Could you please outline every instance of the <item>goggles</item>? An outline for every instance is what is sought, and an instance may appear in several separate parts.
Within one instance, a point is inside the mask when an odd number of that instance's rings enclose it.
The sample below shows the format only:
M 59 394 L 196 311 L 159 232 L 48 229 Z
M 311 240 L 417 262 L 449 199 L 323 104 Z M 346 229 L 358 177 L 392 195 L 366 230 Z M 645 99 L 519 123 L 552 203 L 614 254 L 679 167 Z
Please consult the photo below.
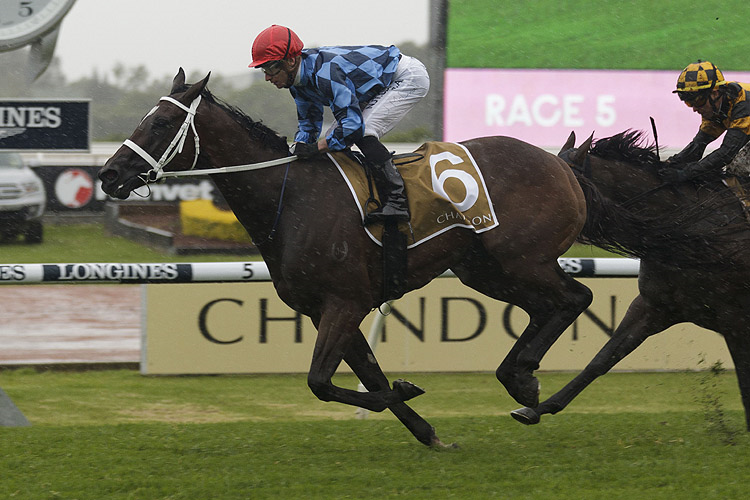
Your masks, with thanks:
M 261 71 L 266 75 L 273 77 L 277 74 L 282 71 L 281 65 L 282 61 L 273 61 L 260 66 Z
M 703 93 L 689 92 L 679 92 L 678 95 L 680 99 L 684 102 L 686 106 L 693 108 L 701 107 L 705 105 L 708 99 L 708 95 Z

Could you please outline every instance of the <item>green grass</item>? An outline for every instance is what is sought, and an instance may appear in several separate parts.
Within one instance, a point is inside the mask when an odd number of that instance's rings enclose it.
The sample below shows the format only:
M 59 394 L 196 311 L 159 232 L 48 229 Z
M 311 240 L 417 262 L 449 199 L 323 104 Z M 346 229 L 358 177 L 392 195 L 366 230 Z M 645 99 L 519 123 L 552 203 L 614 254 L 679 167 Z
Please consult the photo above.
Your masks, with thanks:
M 692 6 L 681 2 L 655 2 L 651 0 L 605 0 L 594 2 L 587 0 L 531 0 L 523 2 L 499 2 L 495 0 L 451 1 L 448 19 L 446 60 L 448 67 L 505 68 L 667 69 L 679 72 L 689 63 L 701 58 L 710 60 L 724 70 L 750 70 L 746 47 L 748 39 L 747 20 L 750 16 L 750 4 L 744 0 L 706 0 Z M 509 85 L 523 85 L 523 82 L 508 82 Z
M 101 224 L 82 224 L 78 225 L 45 225 L 45 241 L 40 245 L 29 245 L 22 243 L 0 243 L 0 263 L 15 263 L 22 264 L 45 263 L 95 262 L 121 262 L 125 263 L 144 262 L 211 262 L 257 260 L 257 255 L 196 254 L 188 255 L 176 255 L 140 244 L 122 237 L 107 235 Z M 563 256 L 568 257 L 611 257 L 615 255 L 595 247 L 581 245 L 576 245 Z
M 0 243 L 0 263 L 56 263 L 79 262 L 121 262 L 125 263 L 142 262 L 202 262 L 258 260 L 256 255 L 197 254 L 185 255 L 176 255 L 140 244 L 123 237 L 107 235 L 102 224 L 48 225 L 44 228 L 44 242 L 39 245 L 29 245 L 22 243 Z
M 59 498 L 74 499 L 406 498 L 601 499 L 692 499 L 744 498 L 746 491 L 745 472 L 750 464 L 750 437 L 740 432 L 736 446 L 728 446 L 709 427 L 697 402 L 706 373 L 610 374 L 597 381 L 562 413 L 545 417 L 539 426 L 525 427 L 512 420 L 507 412 L 516 407 L 491 374 L 408 374 L 409 378 L 429 391 L 413 401 L 413 407 L 433 424 L 444 441 L 456 441 L 462 448 L 438 453 L 421 445 L 388 413 L 373 414 L 366 420 L 355 420 L 353 407 L 317 401 L 306 387 L 305 376 L 144 377 L 132 371 L 43 372 L 24 369 L 0 372 L 0 384 L 34 425 L 27 428 L 0 428 L 0 472 L 0 498 L 29 499 Z M 729 424 L 740 429 L 744 421 L 733 372 L 717 374 L 714 391 L 721 398 Z M 566 383 L 571 374 L 541 373 L 545 396 Z M 354 377 L 340 374 L 337 384 L 355 388 Z

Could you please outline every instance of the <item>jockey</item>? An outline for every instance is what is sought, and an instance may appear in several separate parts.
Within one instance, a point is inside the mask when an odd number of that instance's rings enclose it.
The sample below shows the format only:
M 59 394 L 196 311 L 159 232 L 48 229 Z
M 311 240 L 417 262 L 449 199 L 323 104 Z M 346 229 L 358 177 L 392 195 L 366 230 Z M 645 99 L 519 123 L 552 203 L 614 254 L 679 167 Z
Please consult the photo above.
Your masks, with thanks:
M 373 177 L 382 202 L 381 207 L 365 216 L 365 224 L 389 220 L 410 221 L 410 216 L 403 180 L 391 159 L 391 154 L 379 139 L 388 132 L 427 94 L 429 87 L 429 76 L 423 64 L 417 59 L 404 55 L 394 46 L 336 46 L 306 49 L 298 36 L 287 27 L 272 25 L 257 36 L 252 47 L 252 61 L 249 67 L 260 68 L 265 74 L 265 79 L 280 89 L 288 88 L 296 103 L 298 120 L 298 129 L 290 152 L 301 158 L 310 158 L 328 151 L 339 151 L 356 144 L 372 167 Z M 321 138 L 324 106 L 329 106 L 336 121 Z
M 681 72 L 674 91 L 683 102 L 695 112 L 700 114 L 702 118 L 698 133 L 684 149 L 667 160 L 668 168 L 660 171 L 661 178 L 667 182 L 680 182 L 709 173 L 719 173 L 735 156 L 750 139 L 750 84 L 725 81 L 722 72 L 710 62 L 700 60 L 689 65 Z M 701 158 L 708 144 L 727 131 L 720 147 L 705 157 Z

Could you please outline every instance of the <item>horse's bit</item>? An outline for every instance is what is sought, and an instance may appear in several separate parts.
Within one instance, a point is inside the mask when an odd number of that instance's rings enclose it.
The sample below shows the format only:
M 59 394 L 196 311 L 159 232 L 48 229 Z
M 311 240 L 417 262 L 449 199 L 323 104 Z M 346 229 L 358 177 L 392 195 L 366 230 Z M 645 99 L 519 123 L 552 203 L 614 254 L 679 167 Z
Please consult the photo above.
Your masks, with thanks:
M 202 96 L 198 95 L 188 107 L 176 100 L 168 96 L 161 97 L 160 101 L 170 102 L 186 112 L 185 120 L 175 136 L 159 160 L 155 160 L 151 155 L 129 139 L 125 140 L 123 145 L 129 147 L 150 165 L 153 168 L 144 174 L 144 183 L 154 182 L 163 176 L 163 168 L 179 153 L 181 153 L 188 134 L 189 129 L 192 129 L 194 136 L 195 152 L 191 170 L 195 167 L 200 153 L 199 137 L 196 130 L 194 120 L 196 111 L 201 101 Z M 156 111 L 158 105 L 148 113 L 144 119 Z

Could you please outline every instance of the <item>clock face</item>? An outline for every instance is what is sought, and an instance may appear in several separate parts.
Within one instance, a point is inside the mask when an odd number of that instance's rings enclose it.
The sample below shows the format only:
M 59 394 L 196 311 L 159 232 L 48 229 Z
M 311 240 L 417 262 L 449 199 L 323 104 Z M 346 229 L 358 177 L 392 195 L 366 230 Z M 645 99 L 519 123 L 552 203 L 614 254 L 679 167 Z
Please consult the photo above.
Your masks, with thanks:
M 22 46 L 34 40 L 47 33 L 57 25 L 76 0 L 3 0 L 0 4 L 0 50 L 11 50 Z

